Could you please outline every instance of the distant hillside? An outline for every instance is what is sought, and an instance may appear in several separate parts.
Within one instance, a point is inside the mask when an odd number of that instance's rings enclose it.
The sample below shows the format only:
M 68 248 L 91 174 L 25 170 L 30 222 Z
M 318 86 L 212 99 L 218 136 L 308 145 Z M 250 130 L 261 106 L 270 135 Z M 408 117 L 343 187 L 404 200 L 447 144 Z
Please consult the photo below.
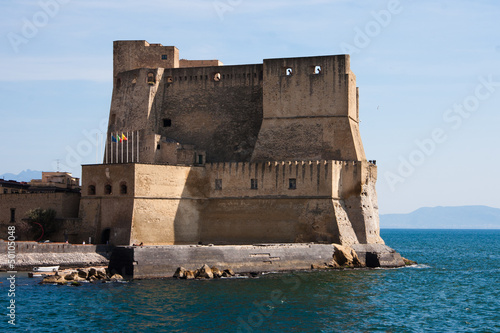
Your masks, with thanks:
M 380 215 L 380 224 L 381 228 L 403 228 L 426 229 L 500 229 L 500 209 L 483 206 L 469 206 L 447 207 L 438 206 L 438 207 L 429 207 L 421 208 L 408 214 L 384 214 Z
M 27 169 L 18 174 L 7 173 L 0 175 L 0 178 L 7 180 L 23 181 L 28 182 L 32 180 L 33 179 L 41 179 L 42 177 L 42 172 L 33 170 Z

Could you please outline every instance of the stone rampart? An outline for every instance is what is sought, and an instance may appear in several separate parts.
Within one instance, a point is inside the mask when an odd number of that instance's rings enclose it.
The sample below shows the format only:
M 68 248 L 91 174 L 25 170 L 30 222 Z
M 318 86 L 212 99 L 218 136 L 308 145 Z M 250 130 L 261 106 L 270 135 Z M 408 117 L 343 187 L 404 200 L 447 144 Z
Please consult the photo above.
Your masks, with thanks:
M 107 265 L 113 248 L 112 246 L 100 245 L 80 245 L 61 243 L 51 243 L 21 242 L 15 242 L 15 248 L 14 252 L 16 256 L 15 270 L 32 270 L 33 267 L 40 266 L 50 266 L 59 265 L 63 267 L 81 267 Z M 0 241 L 0 270 L 9 270 L 7 255 L 9 242 L 5 241 Z M 11 248 L 9 252 L 12 253 Z
M 231 268 L 235 273 L 286 271 L 311 269 L 313 267 L 324 267 L 331 262 L 337 250 L 334 244 L 323 244 L 297 243 L 295 244 L 269 244 L 213 246 L 187 245 L 161 246 L 119 247 L 114 249 L 110 261 L 109 268 L 124 276 L 130 277 L 135 279 L 172 277 L 178 267 L 183 267 L 189 270 L 195 270 L 206 264 L 211 267 L 215 266 L 220 269 Z M 363 267 L 366 262 L 366 255 L 370 258 L 383 258 L 379 261 L 375 260 L 368 261 L 369 267 L 400 267 L 405 265 L 400 256 L 390 248 L 384 245 L 369 247 L 359 247 L 363 255 Z

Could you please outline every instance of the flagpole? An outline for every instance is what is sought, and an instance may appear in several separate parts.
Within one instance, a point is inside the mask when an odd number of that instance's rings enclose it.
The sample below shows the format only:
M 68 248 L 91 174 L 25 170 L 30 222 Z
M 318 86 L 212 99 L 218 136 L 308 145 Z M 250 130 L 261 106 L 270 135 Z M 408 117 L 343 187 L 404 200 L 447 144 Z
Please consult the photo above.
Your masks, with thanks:
M 113 138 L 112 140 L 113 135 L 111 132 L 110 148 L 110 161 L 112 165 L 113 163 Z
M 115 136 L 116 140 L 116 163 L 119 163 L 119 142 L 117 138 Z
M 126 153 L 127 159 L 127 164 L 129 161 L 129 150 L 128 139 L 129 133 L 127 130 L 127 155 Z
M 134 163 L 134 132 L 132 132 L 132 163 Z
M 139 141 L 140 143 L 139 137 L 140 139 L 139 135 L 139 131 L 137 131 L 137 163 L 139 163 Z

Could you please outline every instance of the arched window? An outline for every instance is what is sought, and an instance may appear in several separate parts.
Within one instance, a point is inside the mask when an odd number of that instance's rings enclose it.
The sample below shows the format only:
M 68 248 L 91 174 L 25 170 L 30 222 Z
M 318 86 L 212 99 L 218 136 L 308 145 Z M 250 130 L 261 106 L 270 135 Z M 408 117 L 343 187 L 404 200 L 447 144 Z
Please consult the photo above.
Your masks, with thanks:
M 108 195 L 112 194 L 112 186 L 108 184 L 109 185 L 105 185 L 104 192 L 107 196 Z
M 95 195 L 96 193 L 96 189 L 94 185 L 89 185 L 88 188 L 88 195 Z
M 127 187 L 126 183 L 121 183 L 120 186 L 120 194 L 125 195 L 123 194 L 127 194 Z

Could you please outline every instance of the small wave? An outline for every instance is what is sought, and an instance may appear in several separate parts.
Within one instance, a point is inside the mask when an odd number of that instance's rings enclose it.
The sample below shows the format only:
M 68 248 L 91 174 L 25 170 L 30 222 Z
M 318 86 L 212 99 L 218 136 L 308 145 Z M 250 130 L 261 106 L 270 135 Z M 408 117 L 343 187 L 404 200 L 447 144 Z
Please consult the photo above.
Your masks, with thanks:
M 405 266 L 407 268 L 419 269 L 423 269 L 432 268 L 432 267 L 426 264 L 417 264 L 413 265 Z

